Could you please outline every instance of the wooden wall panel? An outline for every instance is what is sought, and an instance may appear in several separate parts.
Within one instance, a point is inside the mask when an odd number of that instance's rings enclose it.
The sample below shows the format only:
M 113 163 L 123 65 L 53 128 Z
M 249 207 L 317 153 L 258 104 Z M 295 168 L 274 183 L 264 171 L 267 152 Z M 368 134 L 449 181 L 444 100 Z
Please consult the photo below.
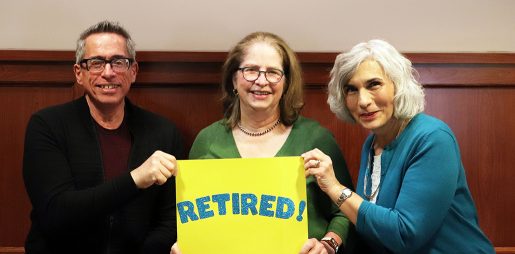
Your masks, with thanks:
M 515 193 L 511 189 L 511 182 L 515 177 L 515 156 L 510 155 L 515 149 L 515 115 L 510 113 L 515 106 L 515 54 L 456 54 L 448 53 L 414 54 L 406 54 L 414 63 L 426 90 L 427 112 L 447 122 L 458 138 L 470 188 L 478 208 L 480 224 L 494 244 L 498 253 L 515 253 Z M 64 51 L 0 51 L 0 166 L 0 253 L 22 253 L 24 239 L 30 224 L 29 219 L 30 204 L 25 192 L 21 175 L 21 164 L 25 126 L 30 115 L 40 108 L 68 101 L 82 95 L 82 90 L 74 84 L 72 70 L 74 52 Z M 129 96 L 135 103 L 167 117 L 177 124 L 189 148 L 198 131 L 222 116 L 219 82 L 221 66 L 225 57 L 226 52 L 139 52 L 140 72 Z M 330 111 L 326 103 L 326 84 L 336 53 L 299 53 L 306 81 L 306 105 L 303 110 L 303 115 L 315 119 L 333 132 L 347 160 L 352 176 L 356 181 L 361 144 L 368 133 L 360 127 L 339 121 Z
M 479 88 L 446 88 L 426 89 L 428 100 L 427 112 L 440 118 L 449 124 L 455 133 L 458 140 L 467 176 L 468 183 L 474 198 L 479 215 L 481 225 L 485 232 L 494 242 L 498 246 L 513 246 L 515 231 L 515 193 L 512 188 L 515 177 L 515 157 L 512 153 L 515 149 L 515 135 L 513 131 L 515 127 L 515 118 L 511 112 L 515 107 L 515 88 L 489 88 L 481 87 Z
M 160 87 L 154 88 L 133 87 L 130 93 L 130 99 L 136 103 L 152 111 L 167 117 L 173 121 L 179 128 L 187 145 L 186 155 L 196 135 L 202 128 L 215 121 L 222 118 L 222 108 L 219 102 L 220 95 L 218 86 L 214 85 L 192 88 L 191 87 L 177 86 L 165 88 Z
M 0 246 L 21 246 L 29 228 L 29 219 L 30 204 L 24 188 L 21 169 L 22 163 L 24 132 L 26 125 L 31 114 L 37 110 L 43 107 L 68 101 L 73 98 L 73 91 L 71 88 L 51 87 L 0 87 L 0 142 L 1 146 L 0 159 L 1 168 L 0 173 Z

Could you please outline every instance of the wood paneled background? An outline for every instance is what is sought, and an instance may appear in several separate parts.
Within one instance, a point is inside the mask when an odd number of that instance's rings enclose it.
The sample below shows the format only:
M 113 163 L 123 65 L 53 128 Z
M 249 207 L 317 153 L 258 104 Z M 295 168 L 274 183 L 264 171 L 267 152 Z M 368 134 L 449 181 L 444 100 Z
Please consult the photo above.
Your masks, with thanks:
M 426 112 L 443 120 L 449 124 L 458 138 L 470 188 L 478 208 L 480 225 L 496 247 L 497 253 L 515 253 L 515 193 L 513 189 L 515 178 L 515 98 L 515 54 L 490 53 L 480 54 L 458 53 L 412 53 L 407 55 L 413 62 L 425 87 L 427 104 Z M 75 53 L 68 51 L 15 51 L 1 50 L 0 56 L 0 253 L 23 253 L 23 243 L 30 224 L 29 218 L 30 204 L 24 188 L 21 172 L 24 135 L 27 122 L 32 113 L 44 107 L 69 101 L 82 95 L 82 91 L 74 82 L 72 67 Z M 226 52 L 139 52 L 140 73 L 128 96 L 137 104 L 168 117 L 178 125 L 189 147 L 198 131 L 222 116 L 219 89 L 220 69 L 225 57 Z M 357 175 L 360 148 L 367 132 L 356 126 L 344 123 L 336 119 L 326 104 L 326 84 L 336 53 L 304 53 L 298 54 L 303 66 L 306 88 L 304 115 L 315 119 L 333 132 L 343 151 L 355 182 Z

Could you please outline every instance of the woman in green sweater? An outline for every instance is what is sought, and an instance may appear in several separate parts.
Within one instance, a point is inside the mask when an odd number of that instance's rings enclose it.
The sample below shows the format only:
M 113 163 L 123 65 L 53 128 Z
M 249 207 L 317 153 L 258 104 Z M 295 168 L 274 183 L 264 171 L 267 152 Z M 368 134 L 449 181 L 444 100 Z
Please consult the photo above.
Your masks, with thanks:
M 343 156 L 332 134 L 318 123 L 299 115 L 303 104 L 303 84 L 300 65 L 294 53 L 282 39 L 272 33 L 257 32 L 249 35 L 240 41 L 229 53 L 223 68 L 222 92 L 223 94 L 224 118 L 210 125 L 199 133 L 190 151 L 189 159 L 238 158 L 251 158 L 285 156 L 299 156 L 310 149 L 318 148 L 333 157 L 336 178 L 348 186 L 352 184 Z M 310 249 L 311 253 L 334 253 L 346 240 L 350 222 L 318 187 L 313 177 L 307 177 L 308 234 L 311 242 L 316 242 Z M 177 245 L 173 249 L 177 253 Z

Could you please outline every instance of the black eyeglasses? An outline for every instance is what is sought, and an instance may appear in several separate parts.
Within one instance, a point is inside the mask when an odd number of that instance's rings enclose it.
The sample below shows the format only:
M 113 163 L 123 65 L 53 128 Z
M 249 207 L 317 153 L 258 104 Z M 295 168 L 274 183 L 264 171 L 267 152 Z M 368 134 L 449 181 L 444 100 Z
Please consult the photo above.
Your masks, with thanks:
M 131 65 L 133 61 L 133 59 L 127 58 L 114 58 L 109 60 L 100 58 L 92 58 L 88 59 L 84 59 L 80 61 L 80 63 L 81 67 L 85 68 L 89 71 L 93 73 L 98 73 L 102 72 L 105 68 L 106 64 L 109 63 L 113 71 L 118 73 L 122 73 L 128 70 Z
M 242 73 L 244 79 L 250 82 L 253 82 L 257 80 L 261 74 L 262 73 L 264 73 L 265 79 L 269 82 L 274 84 L 279 83 L 284 75 L 284 72 L 280 70 L 272 68 L 268 69 L 265 71 L 260 71 L 258 67 L 242 67 L 238 68 Z

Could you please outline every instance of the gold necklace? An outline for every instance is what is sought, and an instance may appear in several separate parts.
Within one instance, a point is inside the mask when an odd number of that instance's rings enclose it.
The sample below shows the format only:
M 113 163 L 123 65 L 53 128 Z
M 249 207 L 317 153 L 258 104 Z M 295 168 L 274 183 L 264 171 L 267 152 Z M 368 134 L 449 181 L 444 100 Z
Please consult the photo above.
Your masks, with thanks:
M 280 119 L 278 119 L 271 127 L 263 131 L 259 132 L 252 132 L 245 129 L 241 124 L 241 122 L 238 122 L 237 125 L 238 127 L 244 134 L 255 137 L 257 136 L 261 136 L 271 131 L 279 125 L 280 121 Z

